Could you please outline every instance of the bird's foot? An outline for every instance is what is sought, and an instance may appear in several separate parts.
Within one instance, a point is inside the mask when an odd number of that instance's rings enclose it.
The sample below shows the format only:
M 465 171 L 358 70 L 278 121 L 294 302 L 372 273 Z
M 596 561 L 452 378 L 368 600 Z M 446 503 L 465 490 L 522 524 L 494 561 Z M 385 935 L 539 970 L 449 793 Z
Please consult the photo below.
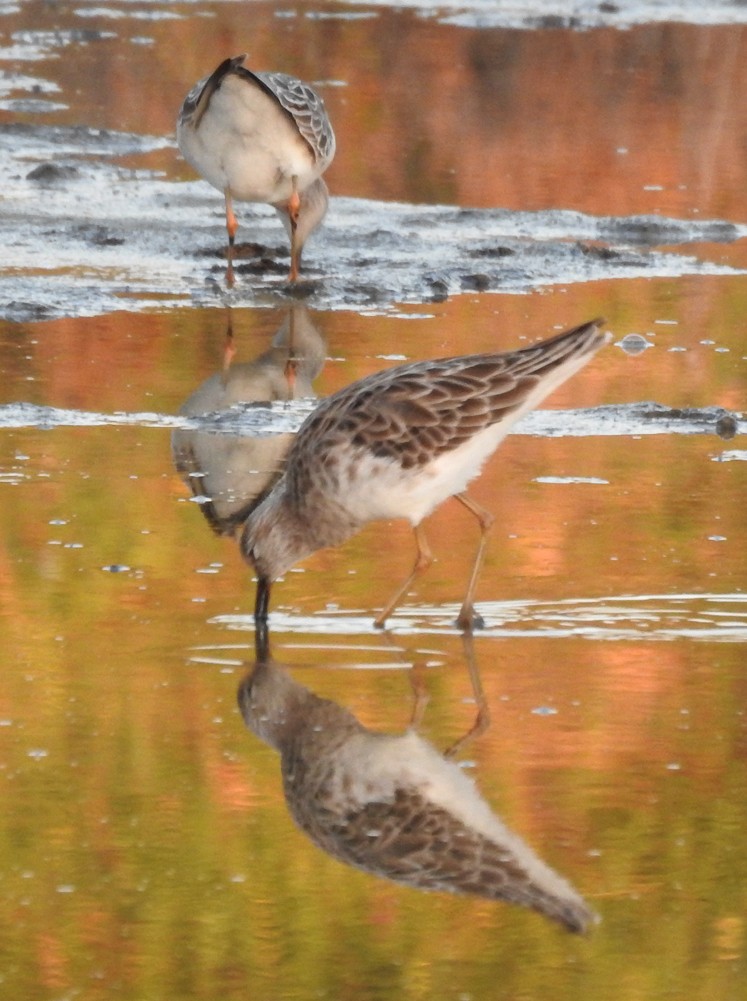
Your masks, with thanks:
M 471 605 L 467 608 L 463 607 L 460 612 L 456 620 L 455 624 L 457 628 L 465 632 L 469 632 L 485 628 L 485 623 L 484 619 Z

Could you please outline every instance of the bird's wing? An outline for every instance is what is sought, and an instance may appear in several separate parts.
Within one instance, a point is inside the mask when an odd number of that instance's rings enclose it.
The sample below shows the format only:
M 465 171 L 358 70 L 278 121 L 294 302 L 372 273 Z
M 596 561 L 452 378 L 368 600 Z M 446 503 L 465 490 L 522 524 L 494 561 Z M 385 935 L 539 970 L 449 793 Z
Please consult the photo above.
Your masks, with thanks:
M 584 932 L 597 918 L 570 884 L 542 862 L 518 836 L 508 832 L 505 843 L 493 840 L 466 825 L 447 810 L 432 803 L 415 790 L 399 788 L 391 802 L 370 802 L 341 816 L 337 811 L 310 810 L 308 802 L 304 811 L 294 814 L 298 823 L 318 846 L 346 863 L 378 876 L 424 890 L 445 891 L 507 901 L 529 907 L 562 924 L 571 931 Z
M 291 116 L 302 136 L 306 141 L 317 163 L 324 163 L 324 170 L 334 157 L 335 147 L 335 139 L 322 98 L 309 84 L 287 74 L 276 72 L 261 72 L 252 74 L 274 97 L 285 111 Z M 242 73 L 247 74 L 251 72 L 244 69 Z
M 485 354 L 414 363 L 375 374 L 352 384 L 327 399 L 309 416 L 299 432 L 288 458 L 289 469 L 294 465 L 293 456 L 313 447 L 322 456 L 344 443 L 414 469 L 455 448 L 485 428 L 505 421 L 508 425 L 555 388 L 586 361 L 607 339 L 599 332 L 597 320 L 520 351 L 501 354 Z

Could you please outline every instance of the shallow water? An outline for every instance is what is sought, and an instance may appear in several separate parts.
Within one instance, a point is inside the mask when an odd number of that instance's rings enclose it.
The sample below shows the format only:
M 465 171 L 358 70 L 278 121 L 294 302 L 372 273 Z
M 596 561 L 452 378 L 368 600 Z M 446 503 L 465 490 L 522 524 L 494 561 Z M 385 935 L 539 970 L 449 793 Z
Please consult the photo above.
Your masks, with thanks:
M 0 695 L 0 994 L 19 998 L 494 999 L 742 999 L 747 985 L 745 593 L 744 589 L 746 206 L 744 7 L 728 4 L 636 4 L 634 13 L 574 4 L 581 31 L 561 26 L 549 4 L 498 5 L 266 5 L 221 3 L 28 4 L 0 6 L 0 154 L 4 170 L 0 275 L 0 645 L 6 656 Z M 277 754 L 246 730 L 234 700 L 254 656 L 253 582 L 227 529 L 256 484 L 249 474 L 314 405 L 282 397 L 283 344 L 291 305 L 307 339 L 301 396 L 323 395 L 397 361 L 515 346 L 602 313 L 614 343 L 509 436 L 472 491 L 497 517 L 477 599 L 485 624 L 473 647 L 492 725 L 459 755 L 483 795 L 515 832 L 581 891 L 603 922 L 583 940 L 518 907 L 395 886 L 327 857 L 294 827 L 283 799 Z M 272 652 L 309 689 L 344 706 L 373 730 L 400 732 L 411 721 L 415 687 L 428 693 L 420 732 L 442 750 L 470 728 L 477 713 L 464 642 L 452 626 L 477 539 L 471 518 L 447 503 L 428 527 L 437 560 L 381 634 L 370 623 L 413 556 L 407 525 L 372 525 L 339 550 L 316 553 L 273 589 Z M 243 206 L 240 236 L 280 263 L 263 275 L 248 260 L 230 296 L 222 285 L 222 199 L 176 158 L 172 120 L 187 88 L 226 54 L 249 49 L 251 62 L 321 81 L 339 137 L 329 221 L 309 244 L 300 305 L 284 284 L 287 250 L 275 217 Z M 68 168 L 42 182 L 27 175 L 45 163 Z M 220 388 L 229 331 L 235 356 Z M 240 406 L 250 393 L 273 406 Z

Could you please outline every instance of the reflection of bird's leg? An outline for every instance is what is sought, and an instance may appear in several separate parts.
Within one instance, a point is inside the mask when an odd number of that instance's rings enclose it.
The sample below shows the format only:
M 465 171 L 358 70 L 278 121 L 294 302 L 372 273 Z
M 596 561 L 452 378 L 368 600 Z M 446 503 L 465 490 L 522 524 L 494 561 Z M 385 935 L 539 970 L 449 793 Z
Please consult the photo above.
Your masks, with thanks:
M 236 352 L 233 333 L 232 310 L 230 304 L 227 308 L 227 315 L 225 341 L 223 356 L 222 375 L 222 383 L 225 386 L 229 370 Z
M 413 569 L 402 585 L 395 593 L 374 621 L 374 627 L 382 628 L 386 620 L 397 606 L 400 600 L 415 579 L 430 566 L 433 561 L 433 557 L 421 524 L 413 526 L 417 549 L 417 555 Z
M 225 199 L 226 221 L 226 227 L 228 235 L 226 281 L 229 286 L 233 286 L 234 282 L 234 276 L 233 265 L 235 237 L 238 227 L 238 223 L 233 210 L 232 201 L 230 190 L 226 188 L 224 193 Z
M 416 662 L 414 662 L 409 672 L 409 678 L 414 698 L 412 712 L 409 727 L 414 730 L 418 729 L 422 721 L 429 699 L 429 695 L 424 682 L 424 673 L 422 667 Z
M 288 388 L 288 399 L 293 399 L 295 396 L 296 375 L 298 366 L 299 358 L 296 353 L 295 336 L 295 309 L 291 307 L 289 318 L 288 359 L 285 366 L 284 373 Z
M 476 586 L 487 548 L 488 534 L 494 520 L 494 516 L 475 502 L 465 492 L 454 495 L 455 499 L 461 502 L 477 519 L 480 525 L 481 535 L 479 544 L 462 606 L 456 622 L 457 627 L 470 632 L 474 627 L 481 628 L 484 624 L 482 617 L 475 613 L 473 601 Z
M 297 187 L 297 175 L 292 176 L 292 192 L 288 202 L 287 209 L 289 218 L 291 233 L 291 264 L 289 277 L 289 281 L 294 282 L 298 279 L 300 256 L 300 249 L 297 242 L 297 232 L 300 204 L 300 197 Z
M 464 652 L 470 678 L 474 700 L 477 707 L 477 713 L 471 728 L 444 752 L 445 758 L 452 758 L 470 742 L 485 732 L 490 727 L 490 717 L 489 708 L 483 689 L 474 651 L 474 641 L 471 634 L 464 634 L 463 639 Z

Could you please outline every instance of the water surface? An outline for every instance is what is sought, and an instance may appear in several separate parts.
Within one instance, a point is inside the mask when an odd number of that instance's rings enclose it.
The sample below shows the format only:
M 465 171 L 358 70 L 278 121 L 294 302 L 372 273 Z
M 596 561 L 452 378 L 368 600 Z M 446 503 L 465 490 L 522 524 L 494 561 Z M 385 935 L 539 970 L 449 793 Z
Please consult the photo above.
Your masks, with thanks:
M 352 999 L 739 999 L 747 986 L 744 912 L 747 908 L 744 533 L 745 263 L 745 29 L 736 5 L 708 5 L 714 24 L 683 3 L 666 23 L 651 11 L 629 30 L 614 12 L 580 10 L 582 31 L 549 20 L 548 4 L 516 5 L 518 21 L 500 22 L 494 5 L 251 5 L 224 3 L 28 4 L 0 10 L 4 249 L 0 253 L 0 644 L 5 656 L 0 709 L 0 993 L 22 998 Z M 221 518 L 243 489 L 227 471 L 251 468 L 257 443 L 293 429 L 313 404 L 303 400 L 200 418 L 199 388 L 220 382 L 231 323 L 235 385 L 273 350 L 289 311 L 283 234 L 273 217 L 244 207 L 241 233 L 280 261 L 267 275 L 246 269 L 229 297 L 222 283 L 222 200 L 177 157 L 172 137 L 176 109 L 189 86 L 227 54 L 246 50 L 257 67 L 284 69 L 320 83 L 338 132 L 339 154 L 328 176 L 337 201 L 308 250 L 307 316 L 319 336 L 307 390 L 321 396 L 397 361 L 513 347 L 601 313 L 615 341 L 504 443 L 473 490 L 497 518 L 477 598 L 486 626 L 473 645 L 492 725 L 459 756 L 494 810 L 545 860 L 574 884 L 603 919 L 583 940 L 518 907 L 397 887 L 328 858 L 293 826 L 282 795 L 277 755 L 244 728 L 235 694 L 254 658 L 252 578 Z M 472 726 L 476 710 L 462 639 L 452 627 L 476 541 L 474 523 L 457 504 L 445 504 L 428 526 L 437 560 L 382 634 L 370 622 L 413 556 L 406 524 L 371 525 L 339 550 L 317 553 L 275 586 L 271 621 L 274 653 L 306 687 L 345 706 L 371 729 L 401 733 L 413 715 L 413 685 L 428 694 L 420 732 L 442 749 Z M 27 175 L 46 162 L 74 169 L 47 186 Z M 200 468 L 174 464 L 179 440 Z

